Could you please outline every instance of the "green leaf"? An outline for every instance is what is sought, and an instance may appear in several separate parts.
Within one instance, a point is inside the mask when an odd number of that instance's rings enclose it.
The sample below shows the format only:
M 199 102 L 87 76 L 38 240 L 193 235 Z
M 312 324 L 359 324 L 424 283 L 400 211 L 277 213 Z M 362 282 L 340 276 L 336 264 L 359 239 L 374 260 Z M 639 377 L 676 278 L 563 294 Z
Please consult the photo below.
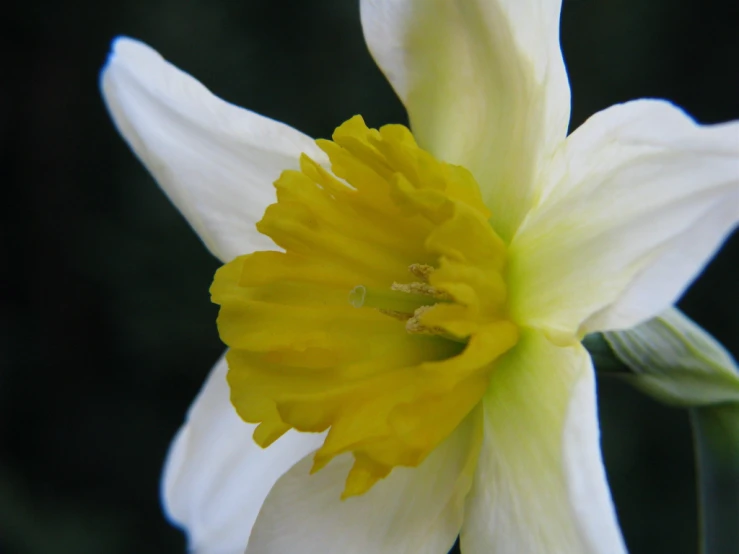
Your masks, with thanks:
M 691 409 L 691 418 L 695 443 L 700 517 L 701 521 L 701 554 L 730 554 L 739 552 L 739 402 Z
M 589 351 L 599 374 L 623 379 L 647 394 L 667 404 L 690 408 L 696 456 L 702 554 L 735 554 L 739 552 L 739 371 L 736 363 L 720 343 L 677 309 L 671 309 L 657 317 L 631 329 L 587 336 L 583 343 Z
M 688 407 L 709 405 L 730 402 L 739 402 L 739 369 L 729 353 L 714 338 L 674 307 L 655 318 L 628 330 L 606 332 L 601 335 L 616 358 L 630 369 L 632 373 L 623 375 L 625 379 L 644 392 L 667 404 Z M 603 357 L 603 353 L 599 351 L 598 356 Z M 597 367 L 598 358 L 594 358 Z
M 633 376 L 631 369 L 617 357 L 609 344 L 605 339 L 601 333 L 595 333 L 586 336 L 583 340 L 582 343 L 588 351 L 591 357 L 596 370 L 600 376 L 617 377 L 628 377 Z

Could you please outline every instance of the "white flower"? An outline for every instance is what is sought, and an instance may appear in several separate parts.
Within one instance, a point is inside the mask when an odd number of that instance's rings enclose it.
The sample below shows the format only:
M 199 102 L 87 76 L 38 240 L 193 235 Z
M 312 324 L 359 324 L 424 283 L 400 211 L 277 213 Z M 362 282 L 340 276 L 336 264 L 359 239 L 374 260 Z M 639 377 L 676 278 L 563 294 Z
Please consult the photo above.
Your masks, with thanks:
M 187 530 L 192 551 L 199 554 L 264 553 L 446 553 L 459 533 L 464 554 L 488 553 L 600 554 L 625 552 L 600 459 L 593 367 L 579 339 L 589 332 L 631 327 L 673 304 L 739 221 L 739 124 L 702 127 L 665 101 L 640 100 L 603 110 L 567 137 L 570 97 L 558 36 L 560 0 L 363 0 L 361 6 L 363 27 L 370 50 L 408 109 L 413 133 L 419 145 L 438 159 L 469 169 L 480 189 L 472 197 L 446 182 L 442 200 L 465 212 L 470 227 L 450 233 L 462 261 L 469 230 L 500 238 L 501 265 L 496 267 L 504 285 L 495 310 L 452 321 L 437 306 L 399 315 L 425 332 L 461 341 L 463 352 L 444 359 L 443 363 L 464 358 L 494 318 L 515 329 L 503 347 L 485 359 L 485 387 L 462 408 L 443 404 L 459 396 L 438 394 L 442 416 L 454 417 L 452 429 L 439 437 L 432 421 L 421 429 L 430 435 L 417 462 L 386 462 L 392 471 L 383 479 L 382 467 L 351 498 L 340 500 L 355 455 L 379 458 L 375 422 L 354 429 L 362 440 L 334 453 L 324 452 L 336 433 L 301 433 L 291 429 L 264 450 L 251 439 L 256 425 L 242 422 L 229 401 L 225 360 L 216 365 L 171 448 L 163 483 L 165 508 L 172 519 Z M 118 129 L 213 253 L 226 264 L 214 286 L 214 298 L 225 307 L 237 296 L 223 288 L 247 286 L 240 282 L 242 264 L 265 258 L 242 255 L 277 247 L 254 227 L 275 198 L 272 183 L 288 168 L 297 180 L 318 175 L 301 154 L 328 168 L 328 157 L 310 138 L 286 126 L 224 102 L 141 43 L 118 38 L 102 76 L 104 96 Z M 406 186 L 396 180 L 409 174 L 387 156 L 388 186 L 415 210 L 427 207 L 423 182 Z M 290 427 L 323 430 L 327 425 L 305 423 L 321 409 L 309 402 L 302 416 L 281 412 L 259 439 L 264 445 Z M 424 274 L 426 296 L 429 284 L 445 294 L 447 311 L 472 309 L 457 281 L 439 283 Z M 232 398 L 243 418 L 266 423 L 269 417 L 251 412 L 240 380 L 249 368 L 232 368 Z M 425 238 L 410 249 L 419 255 L 439 254 L 438 274 L 450 274 L 450 245 Z M 279 202 L 261 227 L 292 256 L 294 236 L 274 229 Z M 398 128 L 387 128 L 382 141 L 428 161 Z M 221 307 L 221 335 L 234 349 L 252 356 L 259 346 L 232 343 L 229 326 L 245 321 L 243 311 L 230 324 Z M 436 175 L 465 179 L 466 172 L 429 161 Z M 343 146 L 352 163 L 371 163 L 374 156 Z M 327 465 L 310 476 L 314 453 L 320 449 Z M 355 138 L 365 136 L 355 119 L 341 127 Z M 475 226 L 488 208 L 493 216 L 483 232 Z M 431 228 L 440 230 L 452 220 L 447 211 Z M 369 134 L 368 144 L 381 149 L 380 134 Z M 456 276 L 481 269 L 469 263 Z M 270 354 L 272 335 L 263 333 Z

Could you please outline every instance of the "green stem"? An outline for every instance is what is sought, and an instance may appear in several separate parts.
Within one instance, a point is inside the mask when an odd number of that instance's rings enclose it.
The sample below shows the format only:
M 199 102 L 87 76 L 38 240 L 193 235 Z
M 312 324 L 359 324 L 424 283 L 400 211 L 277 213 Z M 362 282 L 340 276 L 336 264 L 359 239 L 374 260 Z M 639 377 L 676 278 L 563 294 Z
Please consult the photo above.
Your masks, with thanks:
M 690 411 L 695 443 L 701 542 L 701 554 L 736 554 L 739 550 L 739 402 L 691 409 Z

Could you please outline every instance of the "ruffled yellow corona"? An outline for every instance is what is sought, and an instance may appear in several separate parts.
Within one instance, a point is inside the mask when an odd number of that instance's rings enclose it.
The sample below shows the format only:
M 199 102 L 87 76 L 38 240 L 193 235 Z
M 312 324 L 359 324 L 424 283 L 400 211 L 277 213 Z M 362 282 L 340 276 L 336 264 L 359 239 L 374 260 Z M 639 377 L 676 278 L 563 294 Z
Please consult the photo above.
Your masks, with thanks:
M 491 215 L 483 203 L 477 183 L 465 168 L 440 162 L 419 147 L 408 129 L 398 124 L 370 130 L 358 115 L 337 128 L 332 141 L 317 141 L 332 163 L 330 171 L 305 155 L 300 159 L 300 171 L 285 171 L 276 182 L 277 202 L 269 207 L 257 227 L 285 252 L 262 251 L 236 258 L 218 271 L 211 290 L 214 302 L 221 306 L 218 321 L 221 338 L 231 348 L 227 356 L 232 403 L 245 422 L 259 423 L 253 439 L 265 448 L 291 428 L 304 432 L 329 432 L 314 459 L 314 472 L 341 453 L 352 452 L 355 462 L 347 480 L 343 497 L 362 494 L 397 466 L 416 466 L 475 409 L 486 390 L 494 361 L 518 342 L 518 329 L 506 315 L 506 246 L 488 222 Z

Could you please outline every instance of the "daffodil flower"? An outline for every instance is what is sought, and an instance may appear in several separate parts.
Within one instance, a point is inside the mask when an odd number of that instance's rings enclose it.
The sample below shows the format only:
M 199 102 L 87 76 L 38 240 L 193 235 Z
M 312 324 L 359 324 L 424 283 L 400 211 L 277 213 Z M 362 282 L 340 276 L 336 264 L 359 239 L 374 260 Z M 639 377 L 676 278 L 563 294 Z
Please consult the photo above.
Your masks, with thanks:
M 101 78 L 105 99 L 119 131 L 223 266 L 210 292 L 221 308 L 217 327 L 229 351 L 213 370 L 173 444 L 165 468 L 163 495 L 167 514 L 187 531 L 193 553 L 446 553 L 459 535 L 462 553 L 561 554 L 625 552 L 600 455 L 593 366 L 580 341 L 589 332 L 629 328 L 672 305 L 739 221 L 739 125 L 700 126 L 666 101 L 640 100 L 604 109 L 568 136 L 570 92 L 558 38 L 560 0 L 363 0 L 361 19 L 370 51 L 408 110 L 411 130 L 396 124 L 370 130 L 359 115 L 340 125 L 330 141 L 314 141 L 295 129 L 224 102 L 140 42 L 118 38 Z

